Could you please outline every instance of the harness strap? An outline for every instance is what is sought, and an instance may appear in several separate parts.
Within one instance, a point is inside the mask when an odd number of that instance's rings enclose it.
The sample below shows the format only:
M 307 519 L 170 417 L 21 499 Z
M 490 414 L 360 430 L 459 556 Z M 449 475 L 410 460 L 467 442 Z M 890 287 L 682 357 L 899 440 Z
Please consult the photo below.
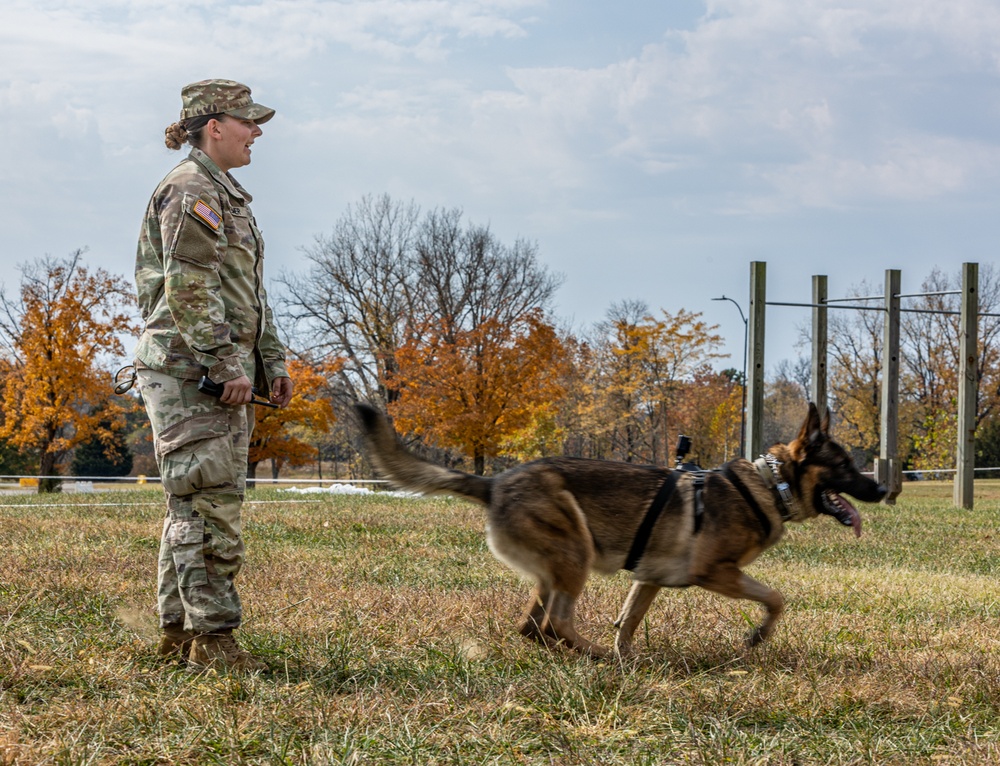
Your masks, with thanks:
M 770 536 L 772 530 L 772 526 L 770 521 L 747 487 L 730 467 L 724 466 L 722 471 L 726 479 L 734 486 L 751 509 L 757 518 L 764 530 L 764 540 L 766 541 Z
M 681 472 L 676 470 L 670 472 L 665 478 L 644 517 L 634 539 L 623 568 L 629 571 L 634 571 L 644 552 L 653 528 L 660 515 L 670 498 L 676 486 L 677 481 Z
M 703 496 L 706 482 L 706 471 L 693 471 L 693 486 L 695 490 L 694 499 L 694 534 L 697 535 L 701 529 L 704 516 L 705 505 Z

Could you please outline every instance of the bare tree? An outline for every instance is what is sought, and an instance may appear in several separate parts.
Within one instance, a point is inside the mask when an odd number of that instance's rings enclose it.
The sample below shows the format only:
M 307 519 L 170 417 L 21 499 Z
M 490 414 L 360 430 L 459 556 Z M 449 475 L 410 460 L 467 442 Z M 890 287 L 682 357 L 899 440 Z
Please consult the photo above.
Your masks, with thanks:
M 871 310 L 832 311 L 830 315 L 828 340 L 829 358 L 828 364 L 830 407 L 836 414 L 836 423 L 842 440 L 851 446 L 862 449 L 869 457 L 877 454 L 879 441 L 881 389 L 882 345 L 884 314 L 877 300 L 855 304 L 868 306 Z M 875 289 L 868 282 L 862 282 L 849 290 L 849 295 L 858 296 L 872 295 Z
M 404 344 L 420 338 L 428 326 L 453 336 L 458 330 L 473 331 L 490 321 L 509 325 L 536 310 L 548 312 L 562 278 L 550 273 L 538 262 L 536 245 L 520 239 L 506 246 L 484 225 L 463 224 L 461 210 L 433 210 L 422 217 L 414 203 L 404 205 L 384 195 L 377 198 L 365 197 L 339 220 L 331 237 L 321 238 L 306 252 L 312 264 L 305 275 L 284 274 L 278 281 L 285 287 L 279 302 L 280 310 L 290 319 L 300 345 L 314 358 L 343 358 L 336 385 L 346 397 L 391 405 L 399 396 L 392 379 L 398 373 L 397 353 Z
M 764 405 L 764 424 L 762 444 L 765 448 L 777 442 L 787 443 L 793 439 L 799 429 L 807 409 L 807 394 L 811 360 L 800 357 L 793 363 L 785 359 L 778 364 L 773 377 L 767 384 Z
M 538 262 L 536 245 L 519 238 L 510 246 L 503 244 L 487 226 L 471 224 L 462 229 L 460 209 L 431 211 L 422 221 L 415 251 L 415 269 L 418 276 L 417 288 L 424 299 L 422 314 L 445 323 L 453 331 L 459 329 L 473 331 L 489 320 L 505 324 L 517 321 L 536 309 L 549 310 L 553 296 L 561 283 L 561 277 L 551 274 Z
M 385 382 L 394 373 L 395 353 L 402 341 L 413 312 L 412 254 L 417 230 L 419 211 L 415 205 L 395 202 L 387 194 L 376 198 L 365 196 L 338 221 L 331 236 L 321 237 L 306 252 L 311 264 L 305 275 L 282 274 L 277 281 L 285 288 L 277 305 L 291 321 L 298 347 L 314 359 L 342 358 L 344 362 L 338 374 L 338 387 L 352 399 L 387 402 L 393 397 Z

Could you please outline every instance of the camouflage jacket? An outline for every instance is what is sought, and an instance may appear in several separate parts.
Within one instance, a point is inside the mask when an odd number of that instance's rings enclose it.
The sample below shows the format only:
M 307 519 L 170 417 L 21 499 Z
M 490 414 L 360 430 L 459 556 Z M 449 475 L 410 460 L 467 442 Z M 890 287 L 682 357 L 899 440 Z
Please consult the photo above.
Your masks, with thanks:
M 163 179 L 150 200 L 139 238 L 136 267 L 136 280 L 139 306 L 145 325 L 135 353 L 137 364 L 180 378 L 196 379 L 205 374 L 218 383 L 246 375 L 266 394 L 275 377 L 287 376 L 284 347 L 276 334 L 263 283 L 263 239 L 248 205 L 252 197 L 202 151 L 195 149 Z

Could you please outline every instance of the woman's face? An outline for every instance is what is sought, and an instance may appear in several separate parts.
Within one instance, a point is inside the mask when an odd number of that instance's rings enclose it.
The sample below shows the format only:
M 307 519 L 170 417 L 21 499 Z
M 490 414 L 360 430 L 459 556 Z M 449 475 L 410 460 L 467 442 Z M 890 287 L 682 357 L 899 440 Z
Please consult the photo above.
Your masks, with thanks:
M 256 138 L 263 134 L 261 128 L 253 121 L 226 115 L 218 120 L 211 120 L 207 126 L 208 146 L 204 149 L 223 171 L 247 165 L 251 162 L 251 146 Z

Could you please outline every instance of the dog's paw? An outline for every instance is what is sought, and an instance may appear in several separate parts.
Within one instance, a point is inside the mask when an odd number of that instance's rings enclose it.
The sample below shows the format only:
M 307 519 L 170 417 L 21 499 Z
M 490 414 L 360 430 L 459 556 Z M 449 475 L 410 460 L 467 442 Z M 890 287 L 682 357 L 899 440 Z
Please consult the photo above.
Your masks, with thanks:
M 615 643 L 615 651 L 619 658 L 624 659 L 631 658 L 634 654 L 634 647 L 631 641 L 624 641 L 619 638 Z

